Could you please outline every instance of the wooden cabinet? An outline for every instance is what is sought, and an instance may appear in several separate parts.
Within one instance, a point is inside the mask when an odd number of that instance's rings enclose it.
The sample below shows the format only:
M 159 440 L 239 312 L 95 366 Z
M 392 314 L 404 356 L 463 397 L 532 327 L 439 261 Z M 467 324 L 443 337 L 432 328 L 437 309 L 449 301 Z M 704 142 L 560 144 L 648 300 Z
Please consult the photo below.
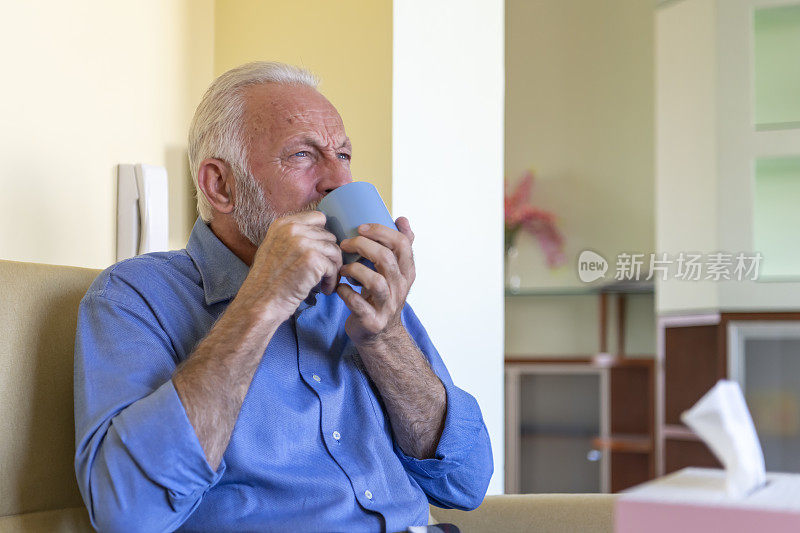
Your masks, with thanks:
M 650 479 L 655 476 L 654 405 L 654 367 L 652 359 L 621 359 L 598 358 L 546 359 L 539 358 L 506 360 L 506 493 L 565 492 L 616 492 Z
M 699 438 L 680 421 L 680 414 L 688 409 L 721 379 L 731 379 L 740 382 L 760 438 L 768 466 L 780 471 L 799 471 L 800 463 L 781 457 L 781 450 L 800 444 L 800 380 L 781 380 L 782 375 L 796 375 L 800 357 L 795 350 L 800 340 L 800 313 L 790 312 L 761 313 L 728 312 L 660 318 L 657 366 L 657 396 L 656 427 L 657 472 L 661 475 L 690 466 L 720 468 L 720 464 Z M 750 380 L 744 373 L 749 367 Z M 751 358 L 748 366 L 744 357 Z M 762 345 L 752 343 L 759 339 Z
M 655 439 L 654 355 L 625 356 L 625 300 L 630 293 L 652 293 L 652 284 L 639 283 L 571 290 L 563 296 L 595 294 L 600 305 L 598 351 L 584 356 L 558 357 L 522 357 L 506 358 L 506 493 L 573 492 L 616 492 L 653 478 L 656 470 Z M 608 347 L 608 330 L 614 328 L 617 345 L 613 351 Z M 612 302 L 615 308 L 613 325 L 608 319 Z M 541 293 L 552 298 L 554 291 Z M 536 295 L 529 290 L 524 296 Z M 509 298 L 520 293 L 510 293 Z
M 608 400 L 608 378 L 601 368 L 593 366 L 588 360 L 561 361 L 533 360 L 513 360 L 506 363 L 506 493 L 600 492 L 604 490 L 603 480 L 607 462 L 596 450 L 594 442 L 595 437 L 608 435 L 608 425 L 604 417 Z

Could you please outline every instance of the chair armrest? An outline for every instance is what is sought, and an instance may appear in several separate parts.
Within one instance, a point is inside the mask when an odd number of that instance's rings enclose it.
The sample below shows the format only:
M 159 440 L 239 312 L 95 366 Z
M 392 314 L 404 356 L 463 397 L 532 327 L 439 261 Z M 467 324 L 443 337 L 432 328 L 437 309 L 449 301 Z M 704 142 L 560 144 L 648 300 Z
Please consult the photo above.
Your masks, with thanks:
M 596 532 L 613 532 L 613 509 L 615 496 L 608 494 L 527 494 L 516 495 L 488 496 L 478 508 L 472 511 L 447 510 L 434 507 L 430 509 L 434 522 L 454 524 L 464 532 L 539 531 L 551 533 Z
M 69 533 L 93 532 L 86 509 L 82 507 L 75 507 L 56 510 L 9 515 L 0 517 L 0 533 L 50 532 Z

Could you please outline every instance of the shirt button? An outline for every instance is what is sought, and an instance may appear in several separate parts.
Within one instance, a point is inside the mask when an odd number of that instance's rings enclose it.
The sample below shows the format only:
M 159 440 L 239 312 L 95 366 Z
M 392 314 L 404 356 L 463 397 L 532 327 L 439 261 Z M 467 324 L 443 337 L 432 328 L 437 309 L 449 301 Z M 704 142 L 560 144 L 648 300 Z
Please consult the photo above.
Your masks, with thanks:
M 333 434 L 333 438 L 338 441 L 340 440 L 341 436 L 339 432 L 338 431 L 334 431 Z
M 319 375 L 315 374 L 311 377 L 317 382 L 321 382 L 321 379 Z
M 366 490 L 364 494 L 367 499 L 372 500 L 373 496 L 371 492 L 372 491 Z

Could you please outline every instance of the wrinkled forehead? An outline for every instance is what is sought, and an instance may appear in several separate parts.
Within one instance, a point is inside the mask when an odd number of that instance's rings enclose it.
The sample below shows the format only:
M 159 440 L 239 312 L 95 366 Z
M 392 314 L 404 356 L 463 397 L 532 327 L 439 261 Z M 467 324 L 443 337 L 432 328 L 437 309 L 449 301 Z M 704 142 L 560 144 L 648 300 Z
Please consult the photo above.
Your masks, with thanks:
M 337 110 L 323 95 L 313 88 L 300 85 L 288 85 L 269 83 L 250 87 L 245 92 L 245 110 L 244 123 L 249 138 L 254 141 L 263 140 L 277 142 L 300 133 L 313 133 L 337 141 L 346 136 L 343 122 Z

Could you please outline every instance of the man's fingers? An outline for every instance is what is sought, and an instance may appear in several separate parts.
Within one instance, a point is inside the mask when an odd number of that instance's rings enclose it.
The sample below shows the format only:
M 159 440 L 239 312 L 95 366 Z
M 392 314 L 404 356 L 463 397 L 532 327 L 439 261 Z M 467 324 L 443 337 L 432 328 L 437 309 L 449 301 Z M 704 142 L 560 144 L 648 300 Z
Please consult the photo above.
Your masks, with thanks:
M 328 296 L 332 295 L 336 288 L 339 283 L 340 277 L 336 274 L 327 274 L 321 279 L 320 286 L 320 291 L 324 294 Z
M 367 290 L 377 303 L 382 303 L 388 300 L 392 294 L 389 285 L 384 277 L 368 267 L 359 262 L 355 262 L 341 268 L 340 273 L 343 276 L 354 279 L 359 282 L 362 287 Z
M 342 252 L 336 242 L 336 237 L 324 228 L 325 220 L 325 215 L 320 212 L 309 211 L 291 215 L 278 219 L 280 226 L 276 229 L 280 232 L 288 232 L 292 240 L 289 246 L 301 250 L 312 250 L 321 257 L 315 262 L 317 273 L 321 268 L 320 289 L 325 295 L 331 295 L 335 290 L 340 278 L 338 273 L 342 266 Z
M 374 264 L 378 272 L 387 278 L 392 279 L 398 278 L 401 274 L 397 260 L 397 258 L 389 248 L 371 239 L 364 236 L 358 236 L 351 239 L 347 239 L 342 242 L 340 246 L 343 251 L 351 253 L 356 253 L 369 260 Z
M 377 242 L 390 249 L 395 254 L 400 271 L 407 276 L 413 271 L 413 253 L 411 247 L 413 236 L 410 232 L 411 238 L 406 234 L 387 227 L 380 224 L 367 224 L 359 227 L 359 234 Z M 403 226 L 402 220 L 408 226 L 407 220 L 401 217 L 399 220 Z
M 299 223 L 311 226 L 324 227 L 326 220 L 326 216 L 320 211 L 313 210 L 311 211 L 305 211 L 284 216 L 276 220 L 276 222 L 285 223 L 290 223 L 292 222 Z
M 340 296 L 352 313 L 363 319 L 375 311 L 374 310 L 367 301 L 350 286 L 340 283 L 336 289 L 337 294 Z
M 327 295 L 332 295 L 338 284 L 341 277 L 339 273 L 342 268 L 342 258 L 341 249 L 336 245 L 335 241 L 322 243 L 319 249 L 325 256 L 328 261 L 321 282 L 320 290 Z
M 335 244 L 336 244 L 336 236 L 332 233 L 323 228 L 321 228 L 314 226 L 309 226 L 308 229 L 309 235 L 310 235 L 317 239 Z
M 415 236 L 411 228 L 409 220 L 405 217 L 398 217 L 395 222 L 396 226 L 397 226 L 399 231 L 408 238 L 411 244 L 413 244 Z
M 375 241 L 394 251 L 410 246 L 410 242 L 404 234 L 391 228 L 375 223 L 377 224 L 364 224 L 358 227 L 358 233 Z
M 324 241 L 336 243 L 336 237 L 325 228 L 325 216 L 321 213 L 305 212 L 279 218 L 274 221 L 270 227 L 269 234 L 276 236 L 283 234 L 295 237 L 301 237 L 305 236 Z

